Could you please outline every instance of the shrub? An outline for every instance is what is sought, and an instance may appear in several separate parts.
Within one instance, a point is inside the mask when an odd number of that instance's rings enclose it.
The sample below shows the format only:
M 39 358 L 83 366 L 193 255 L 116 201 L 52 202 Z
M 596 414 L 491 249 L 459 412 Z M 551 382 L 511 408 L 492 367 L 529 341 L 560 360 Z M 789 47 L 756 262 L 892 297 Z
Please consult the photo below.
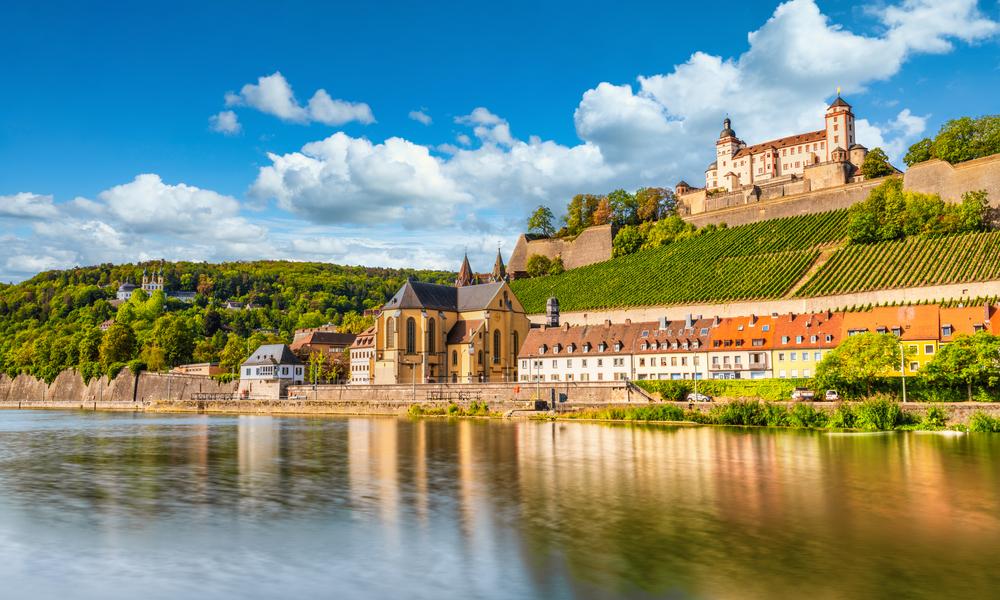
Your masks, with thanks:
M 764 404 L 765 419 L 767 426 L 774 427 L 785 427 L 789 425 L 789 415 L 787 410 L 783 405 L 770 403 Z
M 818 428 L 826 426 L 829 418 L 825 412 L 815 409 L 811 404 L 796 404 L 788 416 L 789 424 L 794 427 L 805 428 Z
M 764 406 L 758 401 L 737 400 L 716 406 L 711 409 L 709 416 L 714 423 L 725 425 L 767 426 L 767 416 Z
M 451 416 L 457 416 L 460 412 L 460 408 L 457 404 L 451 403 L 447 406 L 446 413 Z
M 855 409 L 857 426 L 863 429 L 881 431 L 890 430 L 905 422 L 902 410 L 897 402 L 883 396 L 876 396 L 861 403 Z
M 106 373 L 109 379 L 114 379 L 119 374 L 122 369 L 126 368 L 126 363 L 122 362 L 115 362 L 109 365 Z
M 1000 418 L 994 417 L 981 411 L 977 411 L 970 416 L 968 424 L 968 431 L 973 432 L 1000 433 Z
M 844 404 L 840 404 L 830 416 L 828 421 L 827 426 L 831 428 L 844 429 L 852 429 L 857 427 L 857 417 L 850 405 Z
M 948 417 L 948 412 L 941 407 L 931 406 L 927 410 L 921 423 L 922 427 L 929 429 L 938 429 L 942 428 L 946 425 Z

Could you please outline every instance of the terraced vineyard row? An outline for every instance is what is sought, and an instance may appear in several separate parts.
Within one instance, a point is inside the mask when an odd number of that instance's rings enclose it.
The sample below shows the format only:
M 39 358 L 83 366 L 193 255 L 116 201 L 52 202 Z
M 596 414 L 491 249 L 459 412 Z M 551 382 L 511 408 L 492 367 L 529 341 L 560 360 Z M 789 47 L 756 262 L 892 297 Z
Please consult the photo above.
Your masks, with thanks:
M 846 209 L 824 213 L 779 219 L 710 232 L 658 248 L 568 271 L 561 275 L 514 281 L 512 287 L 529 313 L 543 312 L 547 297 L 557 296 L 563 310 L 576 310 L 683 303 L 776 298 L 786 293 L 805 273 L 818 254 L 816 247 L 843 239 L 846 235 L 847 214 Z
M 898 241 L 848 246 L 835 252 L 831 257 L 795 295 L 805 297 L 872 290 L 991 280 L 1000 278 L 1000 232 L 987 232 L 932 238 L 913 237 Z

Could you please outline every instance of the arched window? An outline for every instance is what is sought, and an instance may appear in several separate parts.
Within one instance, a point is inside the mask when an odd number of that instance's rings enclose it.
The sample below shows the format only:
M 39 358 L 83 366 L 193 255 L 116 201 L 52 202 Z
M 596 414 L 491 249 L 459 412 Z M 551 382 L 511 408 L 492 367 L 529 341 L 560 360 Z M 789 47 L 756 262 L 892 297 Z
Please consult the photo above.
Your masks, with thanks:
M 519 338 L 519 334 L 515 331 L 512 335 L 512 342 L 513 346 L 512 348 L 512 352 L 515 358 L 520 349 Z
M 452 366 L 456 368 L 458 367 L 458 354 L 456 350 L 453 350 L 452 355 Z
M 494 330 L 493 339 L 493 363 L 497 364 L 500 363 L 501 357 L 501 334 L 500 330 Z
M 428 322 L 428 329 L 427 352 L 432 354 L 436 352 L 436 324 L 435 320 L 432 316 Z
M 386 319 L 386 327 L 385 340 L 386 348 L 394 348 L 396 344 L 396 340 L 395 321 L 391 316 Z
M 483 364 L 483 352 L 484 351 L 480 350 L 478 352 L 478 364 L 481 365 Z
M 406 322 L 406 354 L 414 354 L 416 351 L 416 323 L 414 317 L 409 317 Z

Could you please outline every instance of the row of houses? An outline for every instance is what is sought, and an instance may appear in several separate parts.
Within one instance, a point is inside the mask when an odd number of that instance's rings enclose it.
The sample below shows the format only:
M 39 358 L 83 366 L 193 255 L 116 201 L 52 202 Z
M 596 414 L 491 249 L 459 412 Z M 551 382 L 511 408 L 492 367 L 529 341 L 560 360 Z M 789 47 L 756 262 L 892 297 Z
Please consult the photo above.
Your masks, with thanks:
M 951 342 L 958 336 L 984 330 L 1000 334 L 1000 318 L 996 318 L 997 305 L 985 305 L 947 308 L 934 305 L 879 307 L 864 311 L 757 315 L 723 318 L 689 317 L 683 320 L 612 323 L 580 326 L 560 325 L 550 316 L 549 325 L 531 329 L 519 353 L 518 381 L 569 381 L 737 379 L 800 378 L 813 376 L 820 361 L 847 337 L 865 332 L 893 334 L 900 339 L 901 372 L 912 376 L 934 358 L 941 345 Z

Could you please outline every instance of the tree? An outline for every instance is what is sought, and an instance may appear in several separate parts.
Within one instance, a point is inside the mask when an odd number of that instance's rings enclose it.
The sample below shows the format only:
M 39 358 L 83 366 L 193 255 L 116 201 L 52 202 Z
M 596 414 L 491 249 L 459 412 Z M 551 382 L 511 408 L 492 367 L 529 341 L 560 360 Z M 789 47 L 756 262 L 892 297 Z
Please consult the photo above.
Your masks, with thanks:
M 323 352 L 317 351 L 312 351 L 308 357 L 308 381 L 312 383 L 323 382 L 326 380 L 326 373 L 324 369 L 326 362 L 326 356 Z
M 986 190 L 976 190 L 963 193 L 961 201 L 955 210 L 958 230 L 964 232 L 982 231 L 988 227 L 990 207 Z
M 188 323 L 184 317 L 172 313 L 159 318 L 154 325 L 152 335 L 155 345 L 163 350 L 165 362 L 169 367 L 190 362 L 194 347 L 194 336 Z
M 634 253 L 640 249 L 645 241 L 645 239 L 639 228 L 634 225 L 626 225 L 619 230 L 613 241 L 613 257 L 619 257 Z
M 639 223 L 638 212 L 638 204 L 635 196 L 622 189 L 618 189 L 608 194 L 607 198 L 609 202 L 611 210 L 611 221 L 617 225 L 621 226 L 626 225 L 635 225 Z
M 556 231 L 553 225 L 554 217 L 552 211 L 544 205 L 539 205 L 528 220 L 528 231 L 546 236 L 550 236 Z
M 664 188 L 641 188 L 635 192 L 636 206 L 637 204 L 636 215 L 641 222 L 656 221 L 674 212 L 676 204 L 672 192 Z
M 563 273 L 565 269 L 561 256 L 556 256 L 556 258 L 551 261 L 548 269 L 546 274 L 553 275 L 558 275 Z
M 116 321 L 104 334 L 99 350 L 101 366 L 106 369 L 115 363 L 124 363 L 132 359 L 135 355 L 137 342 L 135 333 L 130 326 Z
M 590 194 L 578 194 L 573 197 L 567 206 L 567 210 L 564 220 L 566 226 L 567 234 L 572 235 L 577 235 L 585 229 L 593 224 L 593 215 L 601 200 L 601 197 Z
M 530 256 L 526 264 L 526 271 L 530 277 L 536 277 L 547 274 L 551 266 L 551 261 L 544 255 L 535 254 Z
M 604 225 L 611 222 L 612 215 L 612 211 L 609 199 L 607 197 L 600 199 L 599 203 L 592 216 L 592 221 L 594 225 Z
M 932 149 L 933 143 L 930 138 L 925 138 L 910 146 L 906 154 L 903 158 L 903 162 L 909 167 L 932 158 Z
M 921 370 L 921 376 L 933 385 L 946 385 L 950 387 L 965 385 L 969 401 L 973 399 L 973 386 L 983 386 L 993 388 L 1000 384 L 1000 337 L 985 331 L 981 331 L 969 336 L 959 336 L 951 343 L 941 346 L 933 360 Z
M 641 249 L 650 249 L 662 246 L 678 240 L 693 237 L 697 232 L 697 228 L 693 225 L 686 222 L 677 215 L 672 215 L 652 223 L 645 223 L 641 226 L 645 240 Z
M 898 369 L 900 364 L 900 341 L 895 335 L 866 332 L 847 337 L 838 347 L 828 353 L 817 366 L 816 379 L 821 387 L 837 388 L 864 389 L 870 395 L 873 384 L 878 378 L 885 376 Z
M 238 371 L 239 366 L 246 360 L 249 355 L 247 350 L 248 346 L 247 341 L 231 332 L 228 336 L 227 341 L 220 355 L 220 365 L 225 371 L 234 373 Z
M 875 147 L 868 152 L 861 167 L 861 173 L 867 179 L 873 179 L 891 175 L 896 171 L 891 165 L 885 152 L 880 147 Z

